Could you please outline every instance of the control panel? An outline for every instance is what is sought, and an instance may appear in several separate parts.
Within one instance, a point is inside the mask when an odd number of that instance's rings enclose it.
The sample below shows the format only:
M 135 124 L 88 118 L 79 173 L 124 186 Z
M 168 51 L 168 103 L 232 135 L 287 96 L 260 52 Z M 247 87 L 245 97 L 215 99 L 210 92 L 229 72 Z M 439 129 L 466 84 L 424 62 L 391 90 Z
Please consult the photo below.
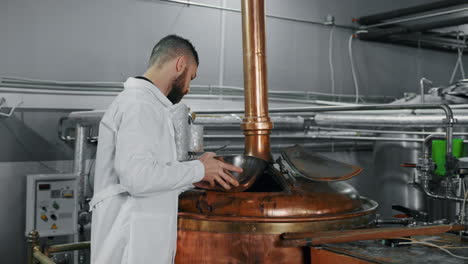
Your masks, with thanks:
M 31 230 L 36 229 L 41 237 L 68 235 L 75 234 L 77 229 L 77 176 L 73 174 L 43 174 L 39 175 L 27 175 L 27 182 L 26 228 L 25 232 L 26 236 Z

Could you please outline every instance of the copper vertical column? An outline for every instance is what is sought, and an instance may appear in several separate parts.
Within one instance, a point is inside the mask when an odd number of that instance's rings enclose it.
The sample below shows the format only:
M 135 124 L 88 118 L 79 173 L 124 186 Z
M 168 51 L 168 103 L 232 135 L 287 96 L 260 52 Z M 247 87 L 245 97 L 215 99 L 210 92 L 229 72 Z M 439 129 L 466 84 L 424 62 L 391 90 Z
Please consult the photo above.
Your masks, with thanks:
M 270 136 L 273 124 L 270 120 L 268 113 L 268 99 L 267 76 L 265 40 L 265 11 L 264 0 L 242 0 L 242 20 L 243 42 L 244 80 L 245 108 L 245 116 L 240 128 L 244 131 L 245 139 L 245 155 L 254 156 L 268 161 L 272 160 L 270 148 Z

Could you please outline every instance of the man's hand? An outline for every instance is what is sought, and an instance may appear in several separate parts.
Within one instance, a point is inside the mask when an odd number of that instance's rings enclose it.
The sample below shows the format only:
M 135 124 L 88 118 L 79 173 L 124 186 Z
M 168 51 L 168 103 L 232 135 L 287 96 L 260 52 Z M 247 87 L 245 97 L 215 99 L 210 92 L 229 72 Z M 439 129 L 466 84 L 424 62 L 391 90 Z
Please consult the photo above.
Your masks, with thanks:
M 233 178 L 231 174 L 227 171 L 231 171 L 240 173 L 242 172 L 242 168 L 223 162 L 214 158 L 217 154 L 210 152 L 206 152 L 198 159 L 203 163 L 205 170 L 205 175 L 203 179 L 199 182 L 195 184 L 195 186 L 207 189 L 211 189 L 215 188 L 215 184 L 217 183 L 225 189 L 229 189 L 231 188 L 229 184 L 231 184 L 234 186 L 238 186 L 239 184 L 237 180 Z

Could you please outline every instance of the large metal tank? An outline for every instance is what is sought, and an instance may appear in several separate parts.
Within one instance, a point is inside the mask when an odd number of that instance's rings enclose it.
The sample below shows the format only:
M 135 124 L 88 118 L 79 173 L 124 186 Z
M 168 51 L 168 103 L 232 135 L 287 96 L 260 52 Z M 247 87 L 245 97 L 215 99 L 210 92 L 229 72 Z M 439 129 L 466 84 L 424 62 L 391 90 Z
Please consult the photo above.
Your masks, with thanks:
M 392 210 L 392 205 L 401 205 L 408 208 L 428 213 L 429 220 L 438 220 L 442 219 L 455 220 L 457 212 L 456 204 L 450 201 L 436 200 L 428 198 L 417 186 L 413 184 L 416 171 L 417 170 L 400 166 L 401 164 L 408 163 L 416 164 L 419 157 L 421 157 L 422 143 L 398 141 L 377 141 L 374 146 L 373 156 L 374 162 L 374 173 L 377 184 L 381 189 L 374 197 L 379 204 L 379 213 L 386 218 L 400 213 Z M 468 89 L 468 84 L 467 80 L 459 80 L 461 81 L 447 87 L 443 87 L 433 88 L 429 93 L 424 95 L 424 100 L 421 99 L 421 95 L 416 96 L 408 100 L 404 98 L 393 102 L 396 104 L 433 103 L 444 104 L 468 104 L 466 97 Z M 409 138 L 417 138 L 424 139 L 424 135 L 400 134 L 395 134 L 381 134 L 382 137 Z M 425 127 L 426 136 L 431 133 L 426 131 L 440 132 L 445 132 L 445 128 L 437 127 Z M 467 127 L 455 126 L 453 132 L 468 132 Z M 411 130 L 411 128 L 404 127 L 396 130 Z M 415 126 L 414 131 L 421 131 L 421 127 L 417 129 Z M 467 137 L 454 136 L 454 138 L 465 138 Z
M 193 190 L 183 193 L 179 199 L 178 239 L 176 263 L 305 263 L 310 254 L 300 248 L 279 246 L 281 234 L 287 232 L 297 232 L 350 229 L 367 227 L 373 225 L 377 203 L 359 195 L 352 186 L 344 182 L 315 182 L 299 178 L 301 189 L 287 190 L 271 179 L 285 176 L 279 171 L 270 166 L 259 182 L 246 192 L 234 193 L 200 190 Z
M 421 143 L 415 142 L 379 141 L 374 144 L 373 157 L 374 163 L 373 168 L 376 182 L 380 189 L 373 198 L 379 203 L 379 213 L 386 218 L 391 217 L 399 213 L 392 210 L 392 205 L 399 205 L 416 210 L 424 211 L 428 211 L 426 195 L 413 184 L 414 180 L 415 169 L 400 166 L 406 163 L 411 163 L 416 164 L 421 151 Z M 386 134 L 380 134 L 384 137 L 405 138 L 414 138 L 419 137 L 414 135 Z
M 414 182 L 415 174 L 417 173 L 416 169 L 401 166 L 402 164 L 409 163 L 416 164 L 420 156 L 421 158 L 422 143 L 417 142 L 377 141 L 374 146 L 373 156 L 374 162 L 373 168 L 375 177 L 377 184 L 381 189 L 373 197 L 379 204 L 379 214 L 386 218 L 402 213 L 397 211 L 392 210 L 392 205 L 401 205 L 407 208 L 427 213 L 430 221 L 445 219 L 452 221 L 456 219 L 458 213 L 457 204 L 451 201 L 437 200 L 428 197 Z M 424 138 L 421 136 L 406 134 L 382 134 L 383 137 L 406 138 Z M 457 127 L 453 130 L 457 132 L 467 132 L 467 128 Z M 443 132 L 433 128 L 432 127 L 431 131 Z

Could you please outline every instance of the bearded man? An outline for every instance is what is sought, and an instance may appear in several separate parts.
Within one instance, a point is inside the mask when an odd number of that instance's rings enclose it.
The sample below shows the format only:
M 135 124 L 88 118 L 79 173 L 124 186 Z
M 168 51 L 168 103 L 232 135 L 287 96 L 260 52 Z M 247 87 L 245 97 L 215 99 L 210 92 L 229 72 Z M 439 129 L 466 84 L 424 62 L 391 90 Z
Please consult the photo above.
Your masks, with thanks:
M 240 168 L 222 162 L 214 158 L 215 153 L 204 153 L 199 160 L 183 162 L 177 161 L 172 114 L 173 104 L 177 104 L 189 91 L 191 82 L 196 76 L 199 63 L 198 54 L 190 41 L 175 35 L 169 35 L 158 42 L 152 50 L 148 70 L 141 76 L 130 78 L 124 83 L 124 91 L 118 95 L 106 112 L 100 123 L 94 185 L 95 194 L 89 206 L 93 212 L 91 235 L 91 264 L 118 264 L 173 263 L 177 239 L 177 225 L 178 195 L 184 190 L 194 186 L 212 186 L 216 183 L 227 189 L 232 185 L 237 186 L 238 182 L 229 175 L 228 171 L 242 172 Z

